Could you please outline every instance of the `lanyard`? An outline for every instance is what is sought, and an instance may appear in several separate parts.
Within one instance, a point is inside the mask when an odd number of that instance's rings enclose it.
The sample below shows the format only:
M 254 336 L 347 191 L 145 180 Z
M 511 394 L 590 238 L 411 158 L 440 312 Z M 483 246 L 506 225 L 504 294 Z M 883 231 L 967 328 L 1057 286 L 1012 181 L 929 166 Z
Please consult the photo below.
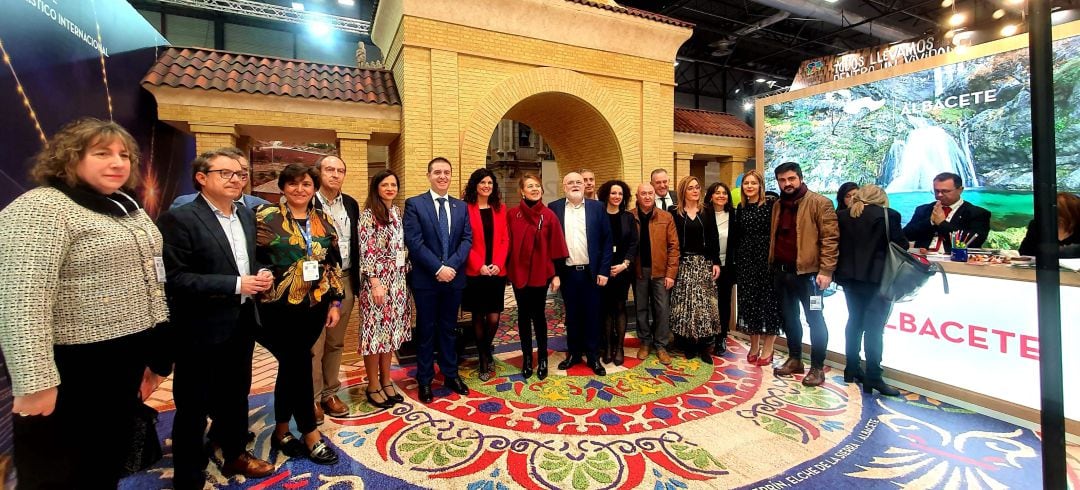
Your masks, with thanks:
M 308 258 L 312 256 L 312 241 L 311 222 L 314 217 L 314 213 L 309 213 L 308 219 L 306 220 L 305 227 L 300 227 L 295 218 L 291 218 L 291 212 L 290 215 L 290 219 L 292 219 L 294 224 L 297 228 L 305 242 L 306 250 Z

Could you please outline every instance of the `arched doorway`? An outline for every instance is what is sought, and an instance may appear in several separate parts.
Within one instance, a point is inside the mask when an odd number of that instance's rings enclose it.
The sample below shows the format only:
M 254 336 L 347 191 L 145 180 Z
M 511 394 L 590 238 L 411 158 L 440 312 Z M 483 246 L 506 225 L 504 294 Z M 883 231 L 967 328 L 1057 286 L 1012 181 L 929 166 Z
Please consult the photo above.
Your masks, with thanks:
M 625 115 L 603 88 L 582 75 L 572 71 L 552 68 L 538 68 L 521 73 L 505 81 L 486 95 L 473 114 L 462 137 L 461 156 L 463 181 L 475 169 L 485 166 L 492 135 L 500 121 L 508 119 L 521 123 L 543 136 L 543 141 L 553 151 L 558 175 L 543 175 L 547 197 L 561 195 L 561 185 L 552 185 L 568 172 L 588 168 L 594 171 L 598 182 L 616 178 L 624 178 L 625 162 L 636 160 L 627 156 L 628 149 L 640 151 L 638 146 L 621 138 L 614 128 L 627 124 Z M 512 193 L 518 182 L 512 175 L 502 186 L 506 194 Z

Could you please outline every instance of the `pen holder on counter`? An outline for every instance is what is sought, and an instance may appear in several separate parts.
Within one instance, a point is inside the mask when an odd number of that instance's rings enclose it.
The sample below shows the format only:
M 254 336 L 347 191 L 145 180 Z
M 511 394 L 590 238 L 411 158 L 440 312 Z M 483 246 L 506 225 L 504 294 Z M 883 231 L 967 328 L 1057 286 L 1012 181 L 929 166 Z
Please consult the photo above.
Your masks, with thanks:
M 951 248 L 951 255 L 950 259 L 954 262 L 968 262 L 968 248 Z

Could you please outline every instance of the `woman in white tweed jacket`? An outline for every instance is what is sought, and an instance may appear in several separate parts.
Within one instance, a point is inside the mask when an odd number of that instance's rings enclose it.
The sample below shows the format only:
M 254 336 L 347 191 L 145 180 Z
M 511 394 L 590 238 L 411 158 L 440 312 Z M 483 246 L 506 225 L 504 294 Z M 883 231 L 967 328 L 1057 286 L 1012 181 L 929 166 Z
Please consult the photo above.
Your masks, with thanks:
M 146 368 L 152 351 L 151 329 L 168 318 L 162 280 L 156 268 L 162 253 L 162 238 L 151 220 L 134 199 L 131 190 L 138 182 L 138 146 L 128 132 L 114 123 L 86 118 L 63 127 L 36 157 L 30 175 L 40 186 L 23 194 L 0 212 L 0 261 L 6 270 L 0 276 L 0 343 L 8 364 L 14 397 L 14 454 L 20 488 L 116 488 L 130 440 L 141 384 L 155 386 L 160 379 Z

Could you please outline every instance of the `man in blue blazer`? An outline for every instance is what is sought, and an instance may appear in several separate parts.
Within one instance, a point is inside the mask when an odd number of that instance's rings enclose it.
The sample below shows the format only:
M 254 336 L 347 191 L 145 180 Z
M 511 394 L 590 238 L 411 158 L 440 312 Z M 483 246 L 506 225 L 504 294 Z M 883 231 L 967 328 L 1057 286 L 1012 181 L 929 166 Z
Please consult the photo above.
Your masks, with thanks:
M 590 367 L 596 375 L 603 376 L 606 372 L 597 355 L 600 335 L 600 318 L 598 306 L 601 302 L 601 288 L 607 285 L 613 246 L 609 220 L 602 202 L 584 199 L 584 180 L 580 173 L 570 172 L 563 180 L 565 198 L 552 202 L 549 207 L 556 215 L 562 224 L 570 256 L 561 264 L 556 264 L 559 282 L 552 282 L 557 288 L 561 287 L 564 303 L 568 350 L 566 359 L 558 364 L 559 369 L 565 370 L 580 362 L 584 353 Z
M 455 339 L 458 311 L 466 281 L 463 268 L 472 244 L 472 234 L 465 202 L 448 195 L 452 171 L 451 163 L 446 158 L 436 157 L 428 163 L 427 176 L 432 186 L 429 191 L 406 200 L 403 222 L 405 243 L 413 266 L 408 277 L 413 292 L 416 309 L 417 377 L 419 400 L 429 404 L 433 399 L 431 384 L 433 379 L 436 341 L 438 345 L 438 361 L 446 387 L 464 396 L 468 396 L 469 390 L 459 375 Z

